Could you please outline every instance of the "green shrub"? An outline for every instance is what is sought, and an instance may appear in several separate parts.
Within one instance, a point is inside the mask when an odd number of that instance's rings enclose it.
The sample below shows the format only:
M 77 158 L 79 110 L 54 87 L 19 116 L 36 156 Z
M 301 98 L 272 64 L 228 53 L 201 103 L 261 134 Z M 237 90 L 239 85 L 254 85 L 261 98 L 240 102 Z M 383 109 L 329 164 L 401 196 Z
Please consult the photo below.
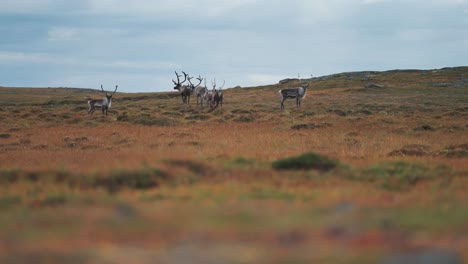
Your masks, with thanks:
M 417 163 L 411 163 L 403 161 L 391 161 L 372 165 L 353 175 L 351 178 L 355 180 L 361 180 L 379 183 L 380 187 L 391 190 L 406 190 L 412 186 L 419 182 L 438 178 L 448 180 L 454 175 L 450 167 L 440 165 L 433 168 Z
M 339 161 L 330 158 L 313 152 L 309 152 L 295 157 L 291 157 L 278 160 L 274 161 L 272 165 L 274 169 L 281 170 L 295 170 L 308 169 L 312 169 L 325 172 L 331 170 L 335 168 L 340 164 Z

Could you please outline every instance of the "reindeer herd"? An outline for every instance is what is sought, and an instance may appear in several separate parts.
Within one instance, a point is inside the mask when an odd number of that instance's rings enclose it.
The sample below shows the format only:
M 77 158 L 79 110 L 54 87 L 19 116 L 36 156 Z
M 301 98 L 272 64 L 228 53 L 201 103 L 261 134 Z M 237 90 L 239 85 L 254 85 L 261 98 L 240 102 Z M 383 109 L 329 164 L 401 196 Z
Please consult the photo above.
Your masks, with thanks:
M 212 90 L 208 89 L 205 78 L 204 87 L 200 86 L 203 80 L 200 75 L 197 79 L 199 84 L 194 85 L 192 82 L 193 77 L 191 77 L 183 71 L 184 79 L 181 83 L 180 78 L 182 76 L 175 72 L 178 81 L 172 80 L 174 84 L 174 90 L 178 90 L 180 94 L 182 99 L 182 103 L 186 104 L 190 104 L 190 95 L 195 94 L 197 98 L 197 105 L 201 104 L 201 107 L 203 107 L 203 102 L 206 101 L 206 104 L 210 106 L 210 108 L 214 108 L 222 105 L 223 101 L 223 93 L 222 88 L 224 87 L 225 81 L 220 88 L 216 89 L 216 80 L 212 81 Z M 189 85 L 183 85 L 184 81 L 188 81 Z
M 197 98 L 197 106 L 201 105 L 202 109 L 204 100 L 208 106 L 212 109 L 223 105 L 223 89 L 225 82 L 224 80 L 222 87 L 216 88 L 216 80 L 212 81 L 212 89 L 208 89 L 206 82 L 206 77 L 204 80 L 200 75 L 195 79 L 199 82 L 196 84 L 192 83 L 193 77 L 191 77 L 183 71 L 184 78 L 183 82 L 179 79 L 183 76 L 175 72 L 178 81 L 172 80 L 174 84 L 174 89 L 179 91 L 183 104 L 189 104 L 191 95 L 195 95 Z M 287 88 L 279 90 L 279 94 L 281 95 L 280 109 L 284 111 L 284 101 L 289 98 L 296 99 L 296 107 L 300 107 L 301 101 L 305 98 L 309 84 L 302 84 L 297 87 Z M 108 110 L 111 106 L 112 102 L 112 97 L 117 90 L 118 86 L 116 85 L 115 89 L 110 95 L 104 90 L 101 84 L 101 89 L 105 96 L 100 99 L 92 99 L 88 100 L 88 115 L 93 114 L 96 109 L 101 109 L 103 114 L 107 115 Z M 188 85 L 182 85 L 187 81 L 188 81 Z M 203 81 L 205 86 L 200 86 Z

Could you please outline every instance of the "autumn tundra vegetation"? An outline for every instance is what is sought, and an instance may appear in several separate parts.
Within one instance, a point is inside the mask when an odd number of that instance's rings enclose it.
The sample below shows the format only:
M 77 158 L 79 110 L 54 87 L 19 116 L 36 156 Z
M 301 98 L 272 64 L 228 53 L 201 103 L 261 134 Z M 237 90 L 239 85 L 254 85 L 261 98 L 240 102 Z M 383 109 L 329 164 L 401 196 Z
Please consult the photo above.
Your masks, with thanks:
M 112 99 L 101 99 L 103 89 L 49 88 L 0 88 L 0 263 L 424 263 L 428 259 L 437 263 L 466 263 L 468 259 L 468 67 L 431 70 L 407 70 L 352 72 L 308 79 L 288 79 L 276 84 L 257 87 L 223 89 L 215 101 L 205 101 L 210 107 L 201 107 L 210 90 L 215 97 L 214 89 L 200 86 L 202 78 L 194 83 L 188 74 L 189 85 L 183 87 L 182 75 L 176 73 L 175 87 L 167 86 L 167 92 L 139 93 L 112 92 Z M 99 103 L 108 115 L 89 115 L 88 98 L 96 98 L 93 110 Z M 197 103 L 189 100 L 190 95 L 197 96 Z

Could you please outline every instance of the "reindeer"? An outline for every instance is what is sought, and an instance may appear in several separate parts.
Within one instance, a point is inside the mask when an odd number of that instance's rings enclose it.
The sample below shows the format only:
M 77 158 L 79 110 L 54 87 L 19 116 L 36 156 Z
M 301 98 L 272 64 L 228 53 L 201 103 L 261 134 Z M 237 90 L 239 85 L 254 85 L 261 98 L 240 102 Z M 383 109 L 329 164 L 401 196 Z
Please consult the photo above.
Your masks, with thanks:
M 184 81 L 180 82 L 180 79 L 181 75 L 179 75 L 175 70 L 175 73 L 177 77 L 177 82 L 176 82 L 173 80 L 172 80 L 175 85 L 174 90 L 178 90 L 180 92 L 182 100 L 182 102 L 188 104 L 190 99 L 190 96 L 192 92 L 190 86 L 183 86 L 182 84 L 187 80 L 188 74 L 182 71 L 182 72 L 184 75 Z
M 97 108 L 98 108 L 102 109 L 102 113 L 106 115 L 107 116 L 108 109 L 111 107 L 112 100 L 112 96 L 116 93 L 118 86 L 117 84 L 116 87 L 113 93 L 109 95 L 103 88 L 103 85 L 101 85 L 101 89 L 105 96 L 101 99 L 92 99 L 88 100 L 88 104 L 89 108 L 88 111 L 88 115 L 89 115 L 93 114 L 96 109 Z
M 298 108 L 301 104 L 302 99 L 304 99 L 306 95 L 307 89 L 308 88 L 310 84 L 304 85 L 306 84 L 302 84 L 298 87 L 288 88 L 279 90 L 279 92 L 281 96 L 281 102 L 280 109 L 284 111 L 284 101 L 289 98 L 295 98 L 296 100 L 296 105 Z
M 195 93 L 197 97 L 197 106 L 199 103 L 199 98 L 201 98 L 201 105 L 203 108 L 203 99 L 204 101 L 203 95 L 205 94 L 206 88 L 207 87 L 201 87 L 200 85 L 203 80 L 199 74 L 199 77 L 196 79 L 200 82 L 196 85 L 193 85 L 190 80 L 194 78 L 192 77 L 193 78 L 188 77 L 188 80 L 193 94 L 194 93 Z
M 213 83 L 212 81 L 213 89 L 213 98 L 211 106 L 212 108 L 214 107 L 218 107 L 218 105 L 221 105 L 222 107 L 223 101 L 223 95 L 222 88 L 224 87 L 225 81 L 224 81 L 222 86 L 217 90 L 216 87 L 216 81 L 215 79 Z
M 206 100 L 207 104 L 212 108 L 213 92 L 213 90 L 209 90 L 206 84 L 206 77 L 205 79 L 205 93 L 203 95 L 204 100 Z

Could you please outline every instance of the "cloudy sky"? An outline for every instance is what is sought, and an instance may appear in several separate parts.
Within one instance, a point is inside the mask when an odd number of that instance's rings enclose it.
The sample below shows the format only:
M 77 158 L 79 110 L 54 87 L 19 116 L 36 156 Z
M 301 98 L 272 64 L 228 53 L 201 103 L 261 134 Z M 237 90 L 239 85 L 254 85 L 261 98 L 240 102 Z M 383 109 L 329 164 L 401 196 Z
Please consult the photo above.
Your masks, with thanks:
M 79 1 L 57 0 L 0 0 L 0 86 L 67 87 L 99 88 L 100 84 L 110 89 L 117 83 L 121 92 L 171 91 L 175 70 L 220 81 L 226 80 L 226 87 L 259 85 L 275 83 L 282 78 L 319 76 L 347 71 L 405 69 L 428 69 L 468 65 L 468 0 L 192 0 L 83 0 Z

